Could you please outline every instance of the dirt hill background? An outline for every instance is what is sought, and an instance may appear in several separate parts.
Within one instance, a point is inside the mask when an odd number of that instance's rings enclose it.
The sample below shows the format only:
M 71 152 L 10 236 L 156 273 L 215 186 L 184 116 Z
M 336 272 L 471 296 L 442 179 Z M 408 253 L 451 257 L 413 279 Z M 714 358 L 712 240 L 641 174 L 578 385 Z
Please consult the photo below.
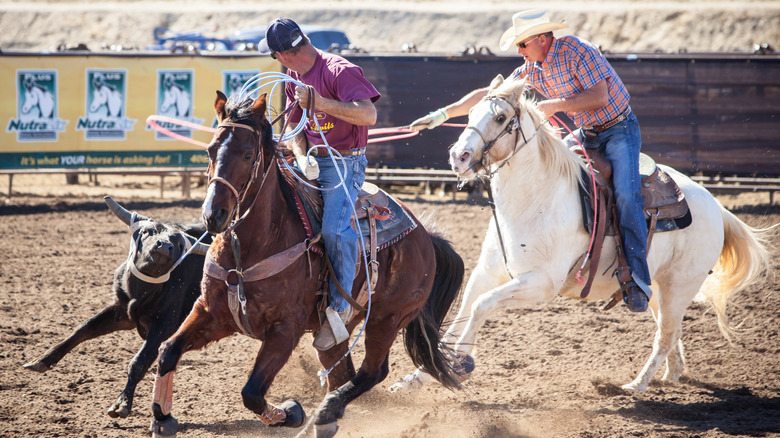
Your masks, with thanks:
M 455 1 L 276 1 L 260 0 L 239 2 L 234 0 L 152 1 L 119 0 L 111 2 L 90 1 L 5 0 L 0 3 L 0 48 L 4 50 L 55 50 L 58 44 L 85 43 L 94 51 L 104 44 L 143 48 L 153 42 L 152 29 L 158 25 L 178 31 L 207 30 L 215 36 L 225 36 L 237 29 L 264 25 L 277 16 L 288 16 L 300 23 L 326 25 L 342 28 L 357 46 L 371 52 L 398 52 L 404 44 L 414 43 L 419 51 L 456 52 L 467 45 L 484 46 L 499 54 L 498 40 L 502 32 L 510 26 L 512 14 L 518 10 L 540 7 L 548 9 L 553 20 L 562 20 L 571 27 L 563 32 L 575 33 L 608 50 L 616 52 L 671 52 L 752 51 L 754 43 L 768 43 L 780 50 L 780 2 L 773 0 L 736 1 L 625 1 L 557 0 L 549 2 Z

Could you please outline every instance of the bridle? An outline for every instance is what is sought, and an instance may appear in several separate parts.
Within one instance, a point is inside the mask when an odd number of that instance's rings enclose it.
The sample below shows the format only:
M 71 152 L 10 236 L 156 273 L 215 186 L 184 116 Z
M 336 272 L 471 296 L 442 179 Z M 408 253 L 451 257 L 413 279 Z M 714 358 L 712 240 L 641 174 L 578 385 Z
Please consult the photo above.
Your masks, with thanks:
M 250 173 L 250 177 L 244 185 L 242 185 L 238 191 L 227 179 L 217 176 L 209 176 L 209 185 L 213 182 L 223 183 L 228 188 L 236 199 L 236 204 L 231 214 L 236 219 L 224 233 L 228 233 L 234 230 L 246 217 L 254 205 L 269 173 L 269 170 L 264 170 L 260 186 L 251 205 L 247 209 L 239 218 L 240 213 L 239 209 L 244 200 L 247 190 L 257 178 L 259 173 L 260 169 L 264 167 L 264 161 L 262 153 L 260 149 L 260 135 L 255 128 L 246 124 L 230 122 L 221 122 L 216 129 L 225 128 L 237 128 L 250 130 L 257 138 L 254 151 L 256 157 Z M 217 133 L 215 133 L 215 138 L 217 137 Z
M 521 111 L 505 97 L 501 96 L 488 96 L 483 97 L 483 101 L 501 101 L 509 105 L 514 110 L 514 116 L 508 120 L 506 125 L 498 135 L 490 141 L 486 140 L 486 136 L 475 126 L 470 124 L 464 129 L 470 129 L 477 133 L 481 139 L 484 145 L 482 148 L 482 157 L 479 163 L 474 163 L 468 168 L 477 174 L 477 165 L 484 170 L 484 174 L 479 179 L 483 184 L 488 194 L 490 206 L 494 217 L 499 243 L 501 247 L 505 268 L 511 279 L 515 277 L 509 270 L 507 256 L 499 224 L 492 192 L 492 188 L 485 183 L 484 179 L 491 179 L 504 165 L 508 164 L 510 159 L 532 140 L 537 134 L 542 125 L 537 126 L 533 135 L 527 138 L 524 133 L 520 124 L 520 117 Z M 496 142 L 513 131 L 515 135 L 515 145 L 511 154 L 501 161 L 496 168 L 491 171 L 488 170 L 490 165 L 489 152 Z M 522 136 L 523 140 L 522 145 L 518 141 L 518 133 Z M 466 182 L 464 180 L 461 185 Z
M 257 178 L 259 173 L 259 169 L 265 167 L 260 144 L 261 138 L 256 129 L 246 124 L 227 122 L 219 123 L 218 128 L 232 128 L 247 129 L 251 131 L 258 137 L 255 148 L 257 157 L 252 166 L 249 180 L 238 190 L 228 181 L 221 177 L 210 177 L 209 183 L 218 182 L 226 185 L 237 199 L 236 207 L 233 214 L 238 218 L 221 234 L 229 241 L 235 264 L 235 268 L 225 269 L 218 264 L 211 254 L 207 255 L 204 265 L 204 271 L 206 275 L 223 281 L 228 289 L 228 306 L 239 330 L 248 336 L 259 339 L 258 335 L 252 330 L 247 309 L 247 300 L 244 283 L 258 281 L 272 276 L 282 271 L 303 255 L 308 253 L 312 246 L 319 241 L 321 235 L 319 234 L 258 262 L 247 268 L 243 266 L 241 258 L 241 246 L 236 230 L 239 224 L 248 216 L 257 200 L 267 178 L 272 172 L 272 166 L 269 162 L 268 169 L 263 170 L 262 180 L 253 200 L 239 219 L 239 206 L 243 203 L 248 189 Z M 237 283 L 233 284 L 228 281 L 231 273 L 236 275 Z
M 482 157 L 479 163 L 474 163 L 468 167 L 477 174 L 478 166 L 485 170 L 484 176 L 490 179 L 497 173 L 500 168 L 507 164 L 512 157 L 531 140 L 536 136 L 541 125 L 537 126 L 533 135 L 527 139 L 520 124 L 520 117 L 521 111 L 505 97 L 501 96 L 488 96 L 481 99 L 485 101 L 501 101 L 509 105 L 514 110 L 514 116 L 509 119 L 506 125 L 498 135 L 493 139 L 489 141 L 481 130 L 475 126 L 470 124 L 466 126 L 466 130 L 470 129 L 477 133 L 484 145 L 482 148 Z M 511 133 L 515 133 L 515 146 L 511 154 L 501 161 L 501 162 L 493 171 L 488 171 L 490 165 L 489 152 L 498 140 Z M 522 145 L 518 141 L 518 134 L 522 136 L 523 141 Z

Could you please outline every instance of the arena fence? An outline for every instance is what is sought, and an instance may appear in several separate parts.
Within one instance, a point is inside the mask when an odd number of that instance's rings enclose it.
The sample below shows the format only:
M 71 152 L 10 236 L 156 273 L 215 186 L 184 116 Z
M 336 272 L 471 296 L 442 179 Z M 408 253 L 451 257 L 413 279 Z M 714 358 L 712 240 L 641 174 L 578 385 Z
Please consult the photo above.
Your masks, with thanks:
M 6 98 L 0 108 L 0 117 L 7 129 L 0 134 L 0 173 L 9 174 L 9 196 L 14 172 L 64 172 L 98 175 L 102 173 L 141 173 L 188 178 L 199 173 L 208 159 L 201 148 L 165 137 L 145 125 L 147 115 L 160 114 L 213 127 L 213 104 L 216 88 L 229 92 L 257 72 L 279 71 L 280 65 L 266 56 L 230 52 L 226 54 L 95 53 L 85 52 L 48 54 L 44 53 L 0 53 L 0 90 Z M 695 177 L 708 188 L 727 190 L 758 190 L 776 192 L 780 171 L 780 55 L 720 54 L 622 54 L 606 54 L 632 94 L 632 107 L 642 126 L 643 150 L 657 160 Z M 383 97 L 377 102 L 378 128 L 405 126 L 419 116 L 454 101 L 472 89 L 485 86 L 499 73 L 507 77 L 522 60 L 514 56 L 495 56 L 485 50 L 472 50 L 460 55 L 428 54 L 346 54 L 347 58 L 361 66 Z M 372 144 L 368 151 L 368 161 L 378 169 L 368 180 L 453 187 L 458 181 L 448 170 L 446 150 L 462 130 L 442 127 L 407 139 Z M 167 126 L 186 136 L 207 142 L 209 134 Z M 182 194 L 186 196 L 189 184 L 182 184 Z

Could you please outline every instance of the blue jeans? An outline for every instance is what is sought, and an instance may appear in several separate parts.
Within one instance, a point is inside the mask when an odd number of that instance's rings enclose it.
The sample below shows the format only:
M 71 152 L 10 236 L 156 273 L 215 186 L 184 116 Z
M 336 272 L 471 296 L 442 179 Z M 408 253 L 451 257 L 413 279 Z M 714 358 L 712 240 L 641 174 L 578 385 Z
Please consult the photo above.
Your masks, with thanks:
M 322 236 L 327 253 L 339 282 L 343 287 L 347 294 L 351 294 L 352 287 L 356 274 L 356 266 L 359 248 L 359 234 L 351 227 L 351 218 L 359 191 L 365 179 L 365 173 L 367 162 L 365 155 L 346 155 L 340 159 L 336 158 L 336 167 L 330 157 L 315 157 L 318 163 L 320 171 L 318 179 L 321 188 L 328 189 L 321 192 L 323 200 Z M 349 304 L 336 288 L 332 278 L 330 284 L 330 292 L 331 302 L 329 307 L 338 312 L 346 311 Z M 343 174 L 348 194 L 344 191 L 344 186 L 332 189 L 342 181 L 339 172 Z M 346 165 L 346 174 L 344 174 L 344 165 Z
M 641 135 L 638 121 L 633 113 L 629 113 L 626 120 L 594 136 L 585 135 L 581 127 L 565 139 L 566 144 L 571 145 L 574 141 L 571 135 L 576 135 L 586 149 L 598 149 L 603 152 L 613 165 L 612 178 L 621 236 L 626 256 L 633 278 L 649 297 L 651 293 L 649 287 L 651 280 L 646 258 L 647 224 L 643 210 L 644 202 L 641 192 L 641 180 L 639 172 L 639 155 L 641 148 Z

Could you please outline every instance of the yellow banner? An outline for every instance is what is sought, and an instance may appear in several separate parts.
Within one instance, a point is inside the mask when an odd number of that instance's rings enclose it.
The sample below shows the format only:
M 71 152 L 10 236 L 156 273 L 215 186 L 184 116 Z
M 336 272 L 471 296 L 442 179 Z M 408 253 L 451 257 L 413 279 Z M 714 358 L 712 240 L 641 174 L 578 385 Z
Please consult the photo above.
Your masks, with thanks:
M 155 114 L 210 127 L 214 125 L 215 117 L 213 106 L 217 89 L 228 95 L 237 94 L 246 81 L 258 73 L 281 72 L 281 65 L 267 56 L 249 55 L 222 56 L 158 55 L 154 54 L 134 55 L 1 54 L 0 59 L 0 94 L 3 98 L 0 107 L 0 117 L 6 128 L 0 135 L 0 169 L 142 166 L 182 166 L 203 165 L 207 159 L 201 147 L 171 138 L 152 129 L 146 123 L 147 116 Z M 211 134 L 173 124 L 159 122 L 162 126 L 182 136 L 206 143 L 211 139 Z M 279 87 L 274 94 L 273 108 L 280 110 L 283 98 L 283 88 Z

